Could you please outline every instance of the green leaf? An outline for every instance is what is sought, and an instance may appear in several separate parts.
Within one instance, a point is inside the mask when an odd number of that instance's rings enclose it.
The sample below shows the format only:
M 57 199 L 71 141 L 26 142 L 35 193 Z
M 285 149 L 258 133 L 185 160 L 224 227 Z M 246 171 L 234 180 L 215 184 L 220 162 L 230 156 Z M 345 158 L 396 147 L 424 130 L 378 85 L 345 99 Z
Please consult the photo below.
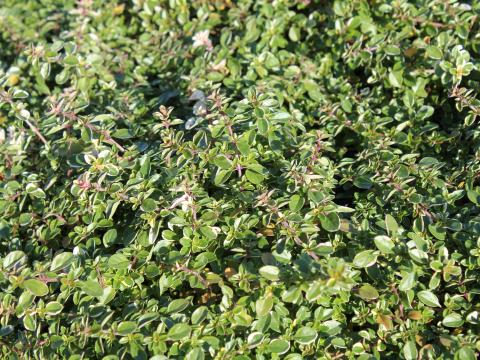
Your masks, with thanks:
M 385 47 L 385 52 L 389 55 L 395 56 L 396 55 L 400 55 L 401 52 L 399 47 L 398 46 L 394 46 L 390 45 Z
M 69 252 L 64 252 L 55 256 L 50 266 L 50 271 L 55 272 L 63 270 L 70 266 L 74 260 L 75 259 L 73 253 Z
M 39 280 L 35 279 L 27 279 L 29 280 L 25 280 L 23 284 L 26 289 L 31 293 L 36 296 L 37 296 L 41 297 L 46 295 L 49 293 L 49 289 L 47 285 L 43 282 Z
M 400 282 L 399 286 L 399 290 L 403 291 L 407 291 L 413 288 L 415 284 L 416 279 L 415 277 L 415 273 L 412 271 L 403 277 L 403 278 Z
M 111 256 L 108 260 L 108 266 L 114 269 L 126 269 L 130 265 L 130 261 L 129 260 L 125 255 L 119 253 Z
M 227 170 L 232 169 L 233 164 L 232 163 L 227 157 L 223 155 L 220 155 L 215 158 L 215 165 L 216 165 L 222 169 Z
M 1 327 L 0 330 L 0 338 L 3 337 L 5 337 L 10 334 L 14 331 L 14 327 L 11 325 L 6 325 L 8 326 Z
M 480 196 L 476 191 L 472 190 L 468 190 L 467 192 L 467 196 L 470 201 L 478 205 L 480 200 Z
M 186 360 L 204 360 L 205 358 L 204 352 L 202 348 L 197 347 L 192 349 L 187 353 Z
M 262 183 L 264 179 L 264 176 L 261 174 L 257 172 L 250 170 L 246 170 L 246 171 L 245 175 L 248 180 L 249 181 L 253 184 L 255 184 L 257 185 Z
M 463 325 L 464 321 L 461 315 L 457 313 L 452 313 L 444 317 L 442 324 L 447 327 L 459 327 Z
M 190 301 L 186 299 L 175 299 L 168 305 L 167 312 L 170 313 L 178 313 L 182 311 L 190 305 Z
M 360 176 L 355 178 L 354 183 L 355 186 L 361 189 L 366 189 L 366 190 L 370 189 L 373 185 L 373 183 L 371 179 L 369 177 L 365 176 Z
M 429 232 L 436 238 L 439 240 L 445 240 L 446 234 L 446 229 L 441 226 L 434 224 L 430 224 L 428 227 Z
M 4 258 L 3 261 L 3 266 L 6 271 L 9 271 L 13 269 L 19 268 L 24 265 L 27 261 L 27 257 L 25 253 L 24 252 L 19 250 L 9 252 Z
M 113 245 L 114 244 L 117 237 L 117 230 L 115 229 L 110 229 L 104 234 L 103 239 L 103 243 L 105 247 L 109 247 Z
M 267 120 L 263 118 L 259 118 L 257 121 L 258 132 L 262 135 L 264 135 L 268 132 L 269 124 Z
M 46 195 L 44 191 L 35 184 L 31 183 L 28 183 L 26 187 L 26 192 L 30 195 L 35 198 L 43 199 L 46 198 Z
M 291 119 L 292 117 L 289 113 L 285 112 L 276 112 L 271 118 L 272 120 L 277 121 L 285 121 Z
M 403 77 L 402 72 L 398 71 L 390 71 L 388 77 L 389 81 L 391 86 L 398 88 L 400 88 L 402 85 L 403 81 Z
M 403 353 L 406 360 L 417 360 L 418 354 L 416 346 L 414 342 L 412 341 L 407 341 L 404 346 L 403 349 Z
M 99 303 L 103 304 L 107 304 L 113 300 L 116 294 L 116 291 L 110 286 L 108 286 L 103 289 L 103 295 L 98 297 Z
M 427 106 L 423 105 L 419 110 L 417 114 L 417 117 L 421 120 L 427 119 L 428 118 L 432 116 L 434 112 L 434 108 L 430 106 Z M 423 166 L 429 166 L 433 164 L 429 164 L 425 163 L 425 160 L 427 159 L 431 159 L 435 160 L 435 163 L 437 163 L 436 159 L 431 158 L 424 158 L 418 163 L 421 164 Z
M 424 157 L 419 161 L 419 165 L 425 167 L 430 167 L 430 166 L 438 164 L 438 160 L 436 158 L 430 157 Z
M 300 40 L 300 32 L 298 28 L 296 27 L 290 27 L 288 34 L 289 38 L 294 42 L 296 42 Z
M 211 72 L 207 74 L 207 79 L 214 82 L 220 82 L 223 78 L 224 77 L 222 73 L 218 72 Z
M 187 324 L 183 323 L 180 323 L 173 325 L 169 330 L 167 335 L 169 340 L 176 341 L 182 340 L 186 340 L 190 337 L 191 327 Z
M 204 306 L 200 306 L 194 310 L 191 316 L 191 321 L 193 325 L 197 325 L 204 321 L 207 318 L 208 314 L 208 308 Z
M 289 207 L 292 212 L 297 212 L 301 210 L 304 205 L 305 202 L 304 198 L 298 195 L 293 195 L 290 200 L 289 203 Z
M 45 310 L 47 314 L 52 315 L 56 315 L 62 312 L 63 308 L 63 305 L 60 303 L 56 301 L 51 301 L 53 302 L 49 302 L 45 307 Z
M 364 268 L 372 266 L 376 263 L 377 259 L 377 257 L 376 253 L 372 250 L 366 250 L 359 253 L 354 257 L 353 262 L 354 266 L 362 268 Z
M 329 320 L 324 322 L 320 325 L 319 330 L 323 333 L 332 336 L 339 334 L 342 330 L 341 324 L 339 321 L 333 320 Z
M 224 184 L 229 179 L 232 174 L 232 171 L 226 170 L 218 170 L 216 174 L 214 180 L 214 184 L 218 186 Z
M 279 355 L 287 353 L 290 348 L 290 344 L 288 341 L 281 339 L 273 339 L 269 344 L 267 348 L 267 351 L 271 353 L 279 354 Z
M 97 281 L 91 280 L 87 280 L 79 283 L 81 289 L 88 295 L 94 297 L 101 297 L 103 294 L 103 289 Z
M 211 227 L 207 226 L 204 226 L 200 228 L 200 233 L 205 237 L 210 240 L 213 240 L 217 238 L 217 236 L 216 232 L 213 231 Z
M 269 296 L 262 299 L 257 300 L 255 305 L 256 313 L 258 317 L 262 317 L 268 314 L 271 310 L 273 306 L 273 300 L 271 296 Z
M 392 215 L 388 214 L 387 214 L 385 218 L 385 222 L 387 229 L 387 230 L 390 235 L 395 234 L 397 233 L 398 229 L 398 224 Z
M 112 133 L 112 137 L 119 139 L 129 139 L 133 137 L 134 136 L 130 133 L 129 129 L 118 129 Z
M 18 309 L 22 310 L 31 306 L 35 299 L 35 296 L 30 292 L 28 290 L 24 290 L 18 299 L 18 304 L 17 309 Z
M 461 360 L 475 360 L 477 359 L 477 355 L 476 355 L 474 350 L 467 346 L 464 346 L 458 350 L 457 351 L 455 355 L 456 355 L 456 359 Z
M 296 342 L 303 345 L 307 345 L 315 341 L 318 335 L 316 331 L 310 327 L 304 326 L 297 330 L 293 337 Z
M 325 215 L 319 215 L 320 221 L 322 228 L 329 232 L 335 232 L 339 230 L 340 228 L 340 219 L 337 213 L 332 212 Z
M 248 140 L 248 136 L 245 136 L 245 135 L 241 137 L 240 138 L 237 142 L 237 147 L 239 151 L 242 155 L 247 156 L 250 154 L 250 145 Z
M 32 332 L 36 330 L 37 325 L 36 318 L 33 316 L 29 314 L 28 314 L 24 316 L 23 321 L 23 325 L 25 329 Z
M 71 66 L 79 64 L 78 63 L 78 59 L 73 55 L 69 55 L 64 58 L 64 63 Z
M 377 236 L 375 236 L 374 241 L 376 246 L 382 253 L 387 254 L 392 254 L 394 253 L 393 248 L 394 250 L 395 245 L 391 239 L 387 236 L 381 235 Z
M 364 284 L 366 285 L 361 286 L 358 291 L 359 296 L 364 300 L 368 301 L 376 299 L 379 297 L 379 294 L 377 290 L 372 286 L 368 284 Z
M 247 342 L 250 347 L 255 347 L 259 345 L 262 341 L 264 337 L 264 336 L 262 333 L 258 332 L 252 332 L 247 338 Z
M 431 307 L 441 307 L 440 303 L 436 295 L 430 291 L 426 290 L 424 290 L 417 293 L 417 295 L 418 299 L 424 304 Z
M 259 269 L 259 273 L 265 278 L 272 281 L 275 281 L 279 279 L 279 275 L 280 271 L 278 267 L 269 265 L 265 265 L 267 266 L 264 266 Z
M 431 45 L 427 47 L 426 52 L 427 56 L 432 59 L 439 60 L 443 58 L 443 55 L 441 49 L 435 46 Z
M 120 323 L 117 328 L 117 333 L 122 336 L 125 336 L 129 334 L 133 333 L 137 330 L 137 326 L 136 322 L 130 321 L 124 321 Z
M 150 198 L 147 198 L 142 202 L 141 209 L 146 212 L 150 212 L 154 211 L 157 207 L 157 205 L 156 201 Z

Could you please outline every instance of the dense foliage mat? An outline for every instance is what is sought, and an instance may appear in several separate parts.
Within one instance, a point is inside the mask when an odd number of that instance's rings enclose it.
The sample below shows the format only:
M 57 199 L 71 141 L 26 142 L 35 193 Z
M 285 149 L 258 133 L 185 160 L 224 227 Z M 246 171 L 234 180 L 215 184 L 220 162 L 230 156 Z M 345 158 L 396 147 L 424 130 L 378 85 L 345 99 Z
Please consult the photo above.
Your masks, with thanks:
M 480 34 L 478 1 L 426 0 L 341 0 L 337 1 L 251 0 L 143 0 L 121 1 L 83 0 L 1 0 L 0 5 L 0 342 L 1 359 L 311 359 L 476 359 L 480 346 L 480 132 L 479 128 Z

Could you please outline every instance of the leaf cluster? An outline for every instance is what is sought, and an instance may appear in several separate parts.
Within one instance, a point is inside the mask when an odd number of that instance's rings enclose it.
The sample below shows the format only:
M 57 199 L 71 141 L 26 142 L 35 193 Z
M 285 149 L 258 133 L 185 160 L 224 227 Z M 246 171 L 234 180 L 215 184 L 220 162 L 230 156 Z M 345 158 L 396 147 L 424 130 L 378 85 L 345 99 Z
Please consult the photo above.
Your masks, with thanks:
M 103 1 L 99 0 L 3 0 L 0 5 L 0 358 L 11 359 L 243 359 L 476 359 L 480 350 L 480 147 L 478 83 L 480 79 L 480 2 L 448 0 L 335 0 L 216 0 L 212 1 L 160 0 Z

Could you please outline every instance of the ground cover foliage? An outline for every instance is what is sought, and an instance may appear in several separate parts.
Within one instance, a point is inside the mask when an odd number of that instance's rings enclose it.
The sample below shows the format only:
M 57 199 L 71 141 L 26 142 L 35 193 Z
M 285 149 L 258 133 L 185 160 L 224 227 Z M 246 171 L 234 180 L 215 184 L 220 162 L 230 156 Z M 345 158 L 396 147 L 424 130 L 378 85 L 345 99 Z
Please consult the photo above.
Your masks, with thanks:
M 480 240 L 480 164 L 477 90 L 479 83 L 479 2 L 442 0 L 392 1 L 248 0 L 186 1 L 4 0 L 0 2 L 0 341 L 2 359 L 338 359 L 476 359 L 480 346 Z

